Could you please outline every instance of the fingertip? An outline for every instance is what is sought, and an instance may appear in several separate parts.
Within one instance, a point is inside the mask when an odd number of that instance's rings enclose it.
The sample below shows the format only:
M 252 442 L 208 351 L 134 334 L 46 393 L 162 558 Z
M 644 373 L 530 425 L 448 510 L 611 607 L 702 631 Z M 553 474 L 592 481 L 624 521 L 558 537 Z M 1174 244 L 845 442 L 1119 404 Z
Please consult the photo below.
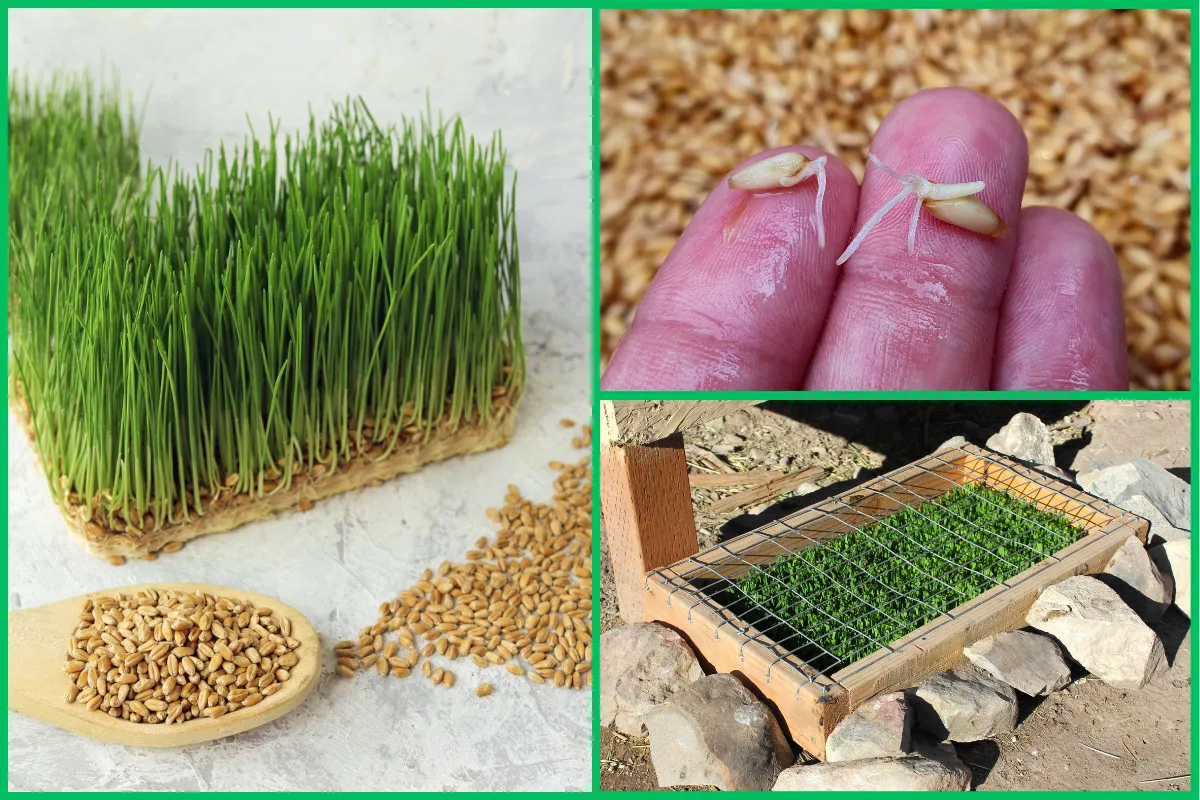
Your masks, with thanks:
M 922 90 L 906 98 L 896 105 L 881 125 L 880 132 L 889 127 L 907 127 L 917 123 L 917 134 L 927 140 L 931 130 L 935 131 L 940 127 L 961 131 L 964 125 L 969 126 L 973 132 L 986 133 L 989 138 L 1002 145 L 1013 155 L 1027 152 L 1027 138 L 1019 121 L 1002 103 L 983 93 L 960 87 L 942 87 Z
M 1116 254 L 1107 239 L 1092 225 L 1068 210 L 1046 206 L 1032 206 L 1023 210 L 1021 215 L 1022 239 L 1018 244 L 1018 253 L 1021 258 L 1033 259 L 1039 255 L 1038 250 L 1044 242 L 1053 240 L 1057 242 L 1056 251 L 1078 256 L 1070 260 L 1069 265 L 1080 266 L 1086 264 L 1097 271 L 1094 279 L 1106 281 L 1114 287 L 1120 287 L 1122 280 Z
M 902 101 L 888 114 L 874 137 L 871 150 L 891 167 L 903 173 L 913 172 L 933 181 L 952 183 L 982 180 L 986 187 L 979 195 L 1011 229 L 1019 216 L 1028 167 L 1028 144 L 1022 125 L 1002 103 L 981 93 L 957 87 L 922 90 Z
M 1046 207 L 1031 207 L 1021 212 L 1021 234 L 1002 307 L 998 332 L 994 386 L 1003 390 L 1127 390 L 1129 386 L 1122 280 L 1116 256 L 1110 244 L 1093 226 L 1069 211 Z
M 875 134 L 870 151 L 875 155 L 861 186 L 858 231 L 845 265 L 824 333 L 808 374 L 809 389 L 983 389 L 991 385 L 997 318 L 1019 232 L 1019 215 L 1028 166 L 1027 141 L 1016 119 L 997 101 L 970 90 L 948 88 L 922 91 L 902 101 L 891 110 Z M 992 238 L 927 214 L 896 180 L 910 174 L 943 184 L 984 183 L 976 197 L 1009 228 L 1007 235 Z
M 799 145 L 772 149 L 746 159 L 724 176 L 703 204 L 655 276 L 640 305 L 634 323 L 618 347 L 600 385 L 605 389 L 748 389 L 781 390 L 799 387 L 821 332 L 839 272 L 833 262 L 850 235 L 858 204 L 858 182 L 846 164 L 818 148 Z M 785 152 L 797 152 L 812 160 L 825 156 L 825 181 L 807 180 L 791 187 L 750 191 L 729 188 L 729 176 L 738 170 Z M 816 221 L 818 197 L 821 203 L 820 224 Z

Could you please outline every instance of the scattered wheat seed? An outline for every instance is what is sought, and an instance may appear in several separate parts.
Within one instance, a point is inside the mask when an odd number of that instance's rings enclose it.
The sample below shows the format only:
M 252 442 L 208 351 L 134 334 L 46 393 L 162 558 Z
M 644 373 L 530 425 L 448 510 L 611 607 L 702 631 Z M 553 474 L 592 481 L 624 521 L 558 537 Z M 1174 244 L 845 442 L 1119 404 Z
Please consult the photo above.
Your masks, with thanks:
M 441 562 L 436 569 L 424 569 L 419 581 L 378 606 L 378 622 L 361 630 L 357 644 L 349 640 L 340 644 L 339 659 L 353 657 L 356 648 L 365 662 L 370 653 L 396 653 L 374 661 L 408 675 L 424 655 L 420 673 L 436 685 L 454 685 L 455 673 L 429 660 L 439 656 L 450 662 L 467 656 L 479 668 L 523 658 L 537 658 L 545 671 L 538 682 L 547 683 L 566 658 L 576 665 L 590 656 L 591 556 L 590 458 L 585 456 L 575 465 L 560 464 L 552 503 L 533 503 L 522 498 L 516 486 L 509 485 L 503 508 L 489 509 L 487 517 L 500 527 L 493 541 L 481 536 L 466 563 Z M 558 686 L 582 688 L 583 680 L 572 680 L 562 668 Z M 589 426 L 583 425 L 584 439 L 591 435 Z M 518 676 L 528 674 L 514 662 Z M 418 651 L 414 635 L 424 639 Z M 386 635 L 395 630 L 394 642 Z

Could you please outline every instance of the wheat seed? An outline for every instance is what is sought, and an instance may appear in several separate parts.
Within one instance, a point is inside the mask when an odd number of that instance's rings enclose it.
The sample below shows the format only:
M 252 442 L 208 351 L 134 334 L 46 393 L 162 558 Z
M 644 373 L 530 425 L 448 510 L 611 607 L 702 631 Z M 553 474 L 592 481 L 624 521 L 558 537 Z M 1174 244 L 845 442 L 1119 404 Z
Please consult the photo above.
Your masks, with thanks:
M 451 662 L 467 656 L 479 669 L 502 663 L 510 673 L 539 683 L 574 689 L 591 686 L 584 676 L 592 658 L 592 490 L 589 457 L 575 464 L 550 462 L 558 472 L 552 503 L 542 504 L 523 499 L 519 488 L 509 484 L 504 507 L 487 509 L 487 518 L 500 527 L 494 540 L 482 535 L 461 565 L 444 559 L 436 568 L 423 570 L 419 581 L 379 606 L 376 624 L 362 628 L 357 641 L 344 640 L 335 647 L 339 675 L 376 666 L 380 675 L 408 676 L 421 662 L 421 675 L 436 685 L 453 687 L 457 676 L 447 668 L 434 666 L 432 658 L 440 656 Z M 582 436 L 570 440 L 575 447 L 590 447 L 591 426 L 581 425 Z M 517 661 L 524 660 L 533 669 L 523 669 Z
M 250 606 L 239 600 L 213 595 L 146 590 L 134 595 L 119 594 L 86 600 L 67 648 L 68 700 L 134 723 L 180 723 L 203 715 L 214 718 L 256 704 L 277 691 L 298 661 L 294 651 L 301 643 L 283 632 L 292 630 L 270 608 Z M 338 663 L 338 674 L 353 674 L 350 666 Z
M 421 663 L 421 675 L 436 685 L 453 686 L 455 673 L 432 662 L 437 656 L 450 661 L 468 657 L 477 668 L 503 664 L 515 676 L 567 688 L 583 688 L 591 684 L 580 676 L 580 665 L 591 662 L 591 460 L 586 456 L 577 463 L 550 462 L 558 474 L 551 503 L 535 503 L 522 497 L 517 486 L 509 484 L 502 508 L 487 508 L 486 517 L 500 527 L 494 537 L 480 537 L 462 564 L 446 560 L 423 571 L 418 582 L 379 607 L 376 623 L 361 630 L 357 642 L 345 640 L 335 648 L 340 667 L 364 669 L 386 663 L 407 675 Z M 591 427 L 585 424 L 571 442 L 575 447 L 590 448 Z M 515 662 L 522 660 L 539 671 L 527 671 Z M 383 653 L 386 657 L 372 661 L 371 653 Z

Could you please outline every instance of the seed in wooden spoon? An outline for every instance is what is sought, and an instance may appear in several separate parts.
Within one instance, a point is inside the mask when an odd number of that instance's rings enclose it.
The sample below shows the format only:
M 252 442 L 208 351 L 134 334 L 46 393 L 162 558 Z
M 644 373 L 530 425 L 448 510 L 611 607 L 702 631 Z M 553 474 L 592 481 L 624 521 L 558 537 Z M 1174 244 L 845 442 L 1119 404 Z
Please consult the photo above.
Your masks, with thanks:
M 135 723 L 180 723 L 203 716 L 215 718 L 258 703 L 277 692 L 299 660 L 294 651 L 301 643 L 290 636 L 291 624 L 272 610 L 222 596 L 147 590 L 131 595 L 118 594 L 86 601 L 68 645 L 66 672 L 72 683 L 66 694 L 68 701 Z M 353 674 L 349 667 L 339 663 L 338 674 Z

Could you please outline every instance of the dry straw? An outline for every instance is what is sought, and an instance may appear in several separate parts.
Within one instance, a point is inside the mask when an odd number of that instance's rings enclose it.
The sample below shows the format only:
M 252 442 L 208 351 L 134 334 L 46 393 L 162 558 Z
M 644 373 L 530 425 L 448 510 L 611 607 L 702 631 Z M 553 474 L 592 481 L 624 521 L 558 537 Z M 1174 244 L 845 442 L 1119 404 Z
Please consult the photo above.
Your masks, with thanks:
M 134 723 L 180 723 L 203 716 L 213 718 L 258 704 L 280 690 L 299 660 L 294 651 L 301 643 L 292 637 L 291 622 L 268 608 L 221 596 L 149 590 L 133 595 L 118 594 L 86 601 L 67 647 L 66 673 L 70 677 L 65 700 Z
M 1179 390 L 1190 386 L 1190 62 L 1189 13 L 1169 10 L 1095 11 L 918 10 L 914 11 L 605 11 L 601 12 L 601 253 L 602 350 L 605 360 L 627 328 L 648 283 L 705 196 L 732 166 L 766 148 L 801 142 L 822 147 L 847 163 L 861 178 L 872 135 L 890 108 L 919 89 L 955 85 L 986 91 L 1014 113 L 1029 137 L 1031 162 L 1024 203 L 1068 208 L 1097 227 L 1115 248 L 1124 276 L 1131 377 L 1135 388 Z

